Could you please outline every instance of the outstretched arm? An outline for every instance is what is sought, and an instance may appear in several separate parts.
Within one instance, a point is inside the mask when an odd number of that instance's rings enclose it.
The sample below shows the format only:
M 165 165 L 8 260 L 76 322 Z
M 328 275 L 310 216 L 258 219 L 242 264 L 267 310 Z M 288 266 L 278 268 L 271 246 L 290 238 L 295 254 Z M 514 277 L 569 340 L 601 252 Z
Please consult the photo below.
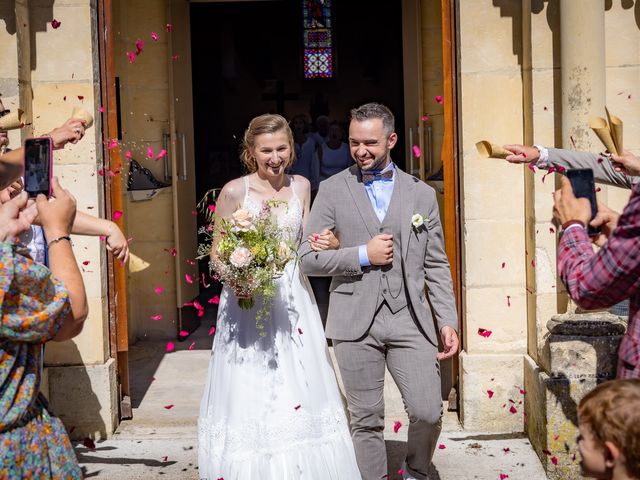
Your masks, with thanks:
M 128 261 L 129 255 L 129 248 L 127 239 L 116 223 L 109 220 L 100 218 L 81 212 L 77 212 L 72 229 L 72 233 L 82 235 L 103 236 L 105 237 L 107 249 L 112 252 L 115 257 L 123 263 Z

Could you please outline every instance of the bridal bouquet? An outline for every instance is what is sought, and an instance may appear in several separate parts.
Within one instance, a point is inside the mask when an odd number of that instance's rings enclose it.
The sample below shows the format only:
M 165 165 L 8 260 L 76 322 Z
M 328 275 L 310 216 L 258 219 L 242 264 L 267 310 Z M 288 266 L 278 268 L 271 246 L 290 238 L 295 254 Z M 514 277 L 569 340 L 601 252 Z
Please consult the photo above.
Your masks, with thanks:
M 232 289 L 237 297 L 239 306 L 245 310 L 254 307 L 254 297 L 259 296 L 263 298 L 263 307 L 257 315 L 257 327 L 262 330 L 260 320 L 270 306 L 270 300 L 274 297 L 276 290 L 275 280 L 282 275 L 285 266 L 295 255 L 296 251 L 291 241 L 287 240 L 285 233 L 278 225 L 277 219 L 271 211 L 283 202 L 273 200 L 264 202 L 261 211 L 255 216 L 249 210 L 241 208 L 235 211 L 229 219 L 221 219 L 200 230 L 207 235 L 207 241 L 199 246 L 198 256 L 201 258 L 209 256 L 211 249 L 216 248 L 209 265 L 213 277 Z

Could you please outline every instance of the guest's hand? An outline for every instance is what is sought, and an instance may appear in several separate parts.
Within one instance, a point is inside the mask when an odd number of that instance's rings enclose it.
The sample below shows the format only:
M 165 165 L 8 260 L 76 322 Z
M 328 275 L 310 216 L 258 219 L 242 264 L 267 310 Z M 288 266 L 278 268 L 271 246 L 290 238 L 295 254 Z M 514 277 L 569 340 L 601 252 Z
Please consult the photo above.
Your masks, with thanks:
M 589 200 L 585 198 L 576 198 L 570 182 L 565 176 L 561 176 L 561 188 L 553 193 L 554 198 L 553 217 L 556 226 L 561 226 L 572 220 L 576 220 L 580 222 L 586 227 L 591 220 L 591 206 Z
M 539 152 L 537 148 L 529 146 L 525 146 L 520 144 L 510 144 L 502 146 L 513 154 L 508 156 L 504 159 L 511 163 L 528 163 L 539 160 Z
M 437 352 L 437 359 L 441 361 L 445 359 L 453 357 L 458 351 L 459 347 L 459 340 L 456 331 L 452 327 L 446 326 L 440 330 L 443 347 L 443 352 Z
M 120 262 L 125 263 L 129 260 L 129 245 L 127 240 L 120 228 L 114 222 L 110 222 L 108 231 L 106 235 L 106 247 Z
M 640 159 L 627 150 L 623 150 L 623 154 L 620 156 L 613 154 L 609 155 L 613 166 L 616 171 L 629 175 L 636 176 L 640 176 Z
M 325 229 L 319 234 L 313 234 L 308 236 L 308 240 L 313 251 L 317 251 L 330 250 L 336 250 L 340 247 L 340 243 L 338 239 L 331 230 Z
M 0 204 L 0 241 L 6 241 L 18 235 L 29 228 L 35 216 L 33 210 L 27 209 L 28 197 L 27 193 L 21 193 L 7 202 Z
M 77 143 L 84 136 L 85 130 L 85 121 L 83 120 L 70 118 L 63 124 L 53 130 L 48 134 L 52 140 L 54 149 L 61 149 L 69 142 L 73 144 Z
M 606 242 L 617 225 L 620 214 L 602 203 L 598 201 L 598 212 L 595 218 L 589 223 L 593 227 L 600 228 L 600 233 L 596 236 L 592 238 L 592 242 L 598 246 L 602 247 Z
M 66 189 L 62 188 L 56 176 L 52 178 L 52 198 L 48 199 L 42 194 L 38 195 L 36 202 L 39 220 L 45 232 L 45 236 L 50 240 L 61 237 L 67 236 L 71 233 L 76 211 L 76 200 Z

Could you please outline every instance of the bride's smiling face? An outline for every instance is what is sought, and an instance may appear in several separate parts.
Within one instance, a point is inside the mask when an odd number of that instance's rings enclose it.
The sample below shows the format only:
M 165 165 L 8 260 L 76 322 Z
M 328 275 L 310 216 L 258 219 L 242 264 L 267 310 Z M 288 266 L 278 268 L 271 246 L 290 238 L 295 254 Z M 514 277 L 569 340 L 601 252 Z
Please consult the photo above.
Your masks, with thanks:
M 253 150 L 253 155 L 256 161 L 259 174 L 266 177 L 275 177 L 283 175 L 287 167 L 291 164 L 292 154 L 290 140 L 287 134 L 283 131 L 276 131 L 278 132 L 261 134 L 255 137 L 255 146 Z

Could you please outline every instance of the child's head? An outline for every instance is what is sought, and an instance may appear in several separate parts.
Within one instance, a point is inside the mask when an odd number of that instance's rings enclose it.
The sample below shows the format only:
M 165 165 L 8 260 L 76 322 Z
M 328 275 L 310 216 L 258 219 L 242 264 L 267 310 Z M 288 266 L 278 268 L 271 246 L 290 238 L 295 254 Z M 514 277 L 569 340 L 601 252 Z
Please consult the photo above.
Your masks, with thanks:
M 631 380 L 614 380 L 601 384 L 586 395 L 580 403 L 578 412 L 580 433 L 578 444 L 582 459 L 581 466 L 585 476 L 600 478 L 612 478 L 613 473 L 617 471 L 625 473 L 627 477 L 640 479 L 640 378 Z

